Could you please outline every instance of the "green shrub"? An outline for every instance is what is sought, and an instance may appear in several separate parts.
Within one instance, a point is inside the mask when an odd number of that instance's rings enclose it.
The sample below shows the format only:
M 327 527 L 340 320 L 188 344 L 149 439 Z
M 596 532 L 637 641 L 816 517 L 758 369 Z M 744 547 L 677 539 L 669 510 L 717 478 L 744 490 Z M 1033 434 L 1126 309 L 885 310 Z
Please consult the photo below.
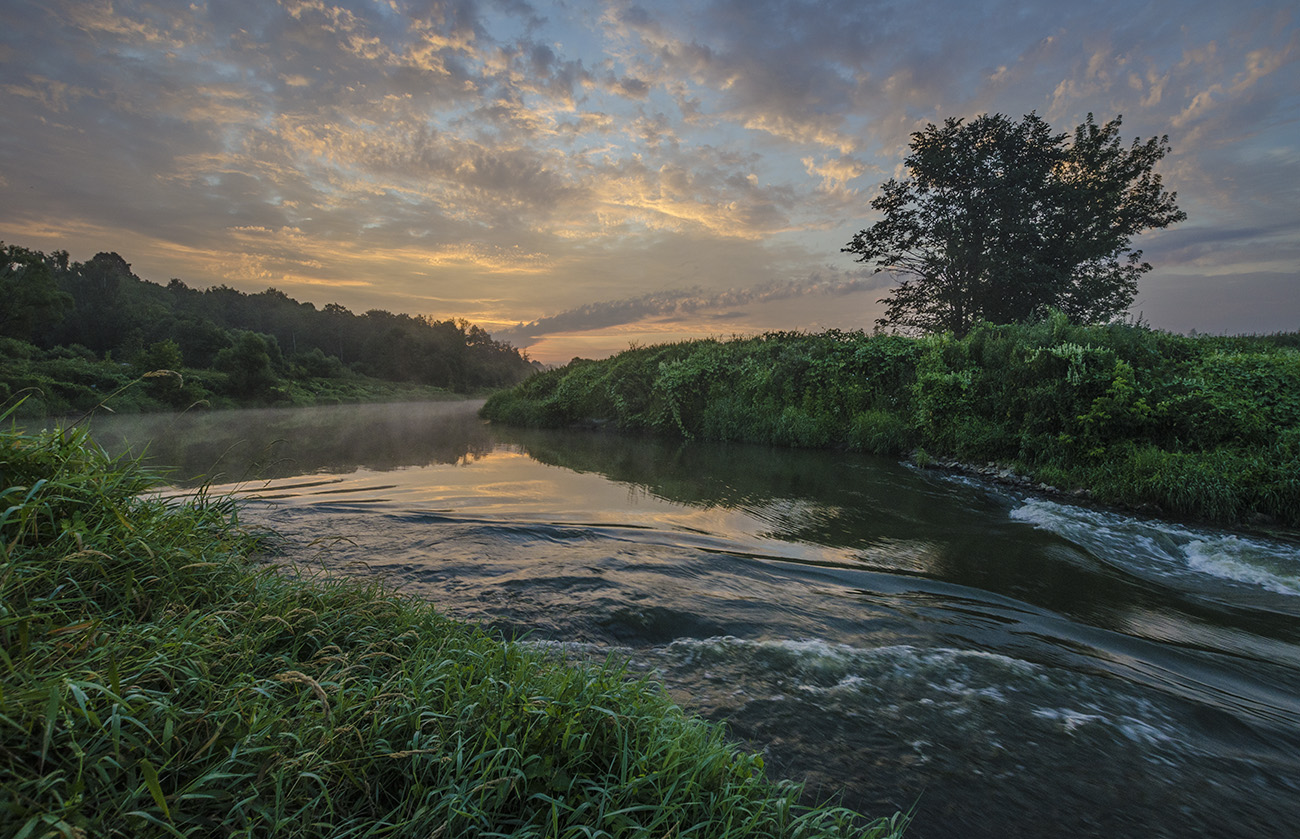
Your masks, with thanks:
M 859 413 L 853 417 L 850 425 L 848 442 L 851 449 L 873 454 L 894 456 L 904 454 L 912 448 L 912 436 L 910 428 L 904 420 L 896 414 L 881 410 L 870 410 Z

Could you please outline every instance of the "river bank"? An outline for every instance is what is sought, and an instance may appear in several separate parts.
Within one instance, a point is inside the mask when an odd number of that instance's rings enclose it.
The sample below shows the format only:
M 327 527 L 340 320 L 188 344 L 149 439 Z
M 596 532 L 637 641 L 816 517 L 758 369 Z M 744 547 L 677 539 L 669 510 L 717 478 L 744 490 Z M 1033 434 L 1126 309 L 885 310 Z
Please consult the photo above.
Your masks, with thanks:
M 1188 338 L 1130 325 L 1083 327 L 1056 318 L 1032 325 L 982 326 L 961 340 L 945 334 L 923 338 L 832 332 L 820 335 L 781 333 L 724 341 L 708 340 L 632 349 L 604 361 L 576 360 L 489 398 L 482 415 L 496 422 L 534 427 L 596 426 L 679 438 L 760 443 L 781 446 L 840 449 L 908 458 L 920 466 L 943 463 L 1016 478 L 1113 506 L 1176 519 L 1230 525 L 1300 528 L 1300 335 Z
M 797 787 L 767 779 L 759 756 L 737 752 L 717 727 L 683 714 L 653 681 L 632 678 L 615 662 L 574 667 L 543 651 L 508 643 L 380 585 L 293 573 L 258 559 L 271 543 L 241 526 L 239 507 L 201 490 L 184 502 L 146 495 L 154 480 L 134 463 L 111 460 L 81 432 L 29 434 L 0 431 L 3 497 L 0 632 L 6 671 L 0 702 L 0 765 L 5 777 L 0 832 L 16 836 L 136 835 L 345 836 L 489 833 L 514 836 L 669 835 L 690 828 L 699 836 L 884 836 L 896 831 L 843 810 L 799 808 Z
M 275 406 L 282 407 L 423 401 L 464 400 L 480 395 L 473 392 L 459 393 L 445 388 L 412 382 L 388 381 L 341 369 L 329 375 L 311 375 L 302 369 L 284 369 L 281 376 L 268 375 L 265 386 L 252 393 L 232 388 L 230 375 L 219 371 L 181 366 L 161 369 L 139 364 L 124 364 L 59 349 L 44 351 L 23 342 L 0 338 L 0 352 L 8 362 L 0 373 L 0 409 L 27 421 L 69 416 L 69 421 L 93 412 L 153 414 Z

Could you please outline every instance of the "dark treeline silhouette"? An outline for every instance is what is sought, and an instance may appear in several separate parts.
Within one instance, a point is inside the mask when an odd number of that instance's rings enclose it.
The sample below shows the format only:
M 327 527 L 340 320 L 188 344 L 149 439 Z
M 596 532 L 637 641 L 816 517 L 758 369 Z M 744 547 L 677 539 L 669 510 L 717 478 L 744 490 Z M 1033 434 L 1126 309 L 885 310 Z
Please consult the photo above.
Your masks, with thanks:
M 311 302 L 300 302 L 273 288 L 252 295 L 223 285 L 200 290 L 174 278 L 165 286 L 140 279 L 118 253 L 99 253 L 85 262 L 71 262 L 65 250 L 48 254 L 0 242 L 0 341 L 8 341 L 6 355 L 44 360 L 56 358 L 115 363 L 141 373 L 159 369 L 195 371 L 196 384 L 237 401 L 283 402 L 284 383 L 363 377 L 435 387 L 460 393 L 498 388 L 516 383 L 534 370 L 525 354 L 508 344 L 493 340 L 485 330 L 462 319 L 442 320 L 378 310 L 357 314 L 333 302 L 318 310 Z

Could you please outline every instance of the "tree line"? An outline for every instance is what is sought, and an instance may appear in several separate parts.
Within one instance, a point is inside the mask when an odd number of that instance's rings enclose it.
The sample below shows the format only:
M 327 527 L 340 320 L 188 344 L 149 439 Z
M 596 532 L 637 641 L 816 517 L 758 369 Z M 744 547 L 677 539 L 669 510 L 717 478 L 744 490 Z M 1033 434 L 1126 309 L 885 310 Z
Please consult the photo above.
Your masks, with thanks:
M 433 387 L 462 394 L 513 385 L 535 369 L 524 353 L 462 319 L 443 320 L 376 309 L 357 314 L 334 302 L 319 309 L 273 288 L 250 294 L 222 285 L 198 290 L 175 278 L 165 286 L 138 278 L 118 253 L 102 252 L 84 262 L 73 262 L 66 251 L 47 253 L 0 242 L 0 341 L 10 363 L 0 381 L 0 398 L 9 398 L 25 386 L 39 390 L 75 386 L 101 391 L 113 381 L 95 382 L 105 364 L 140 375 L 156 370 L 187 371 L 174 381 L 150 382 L 150 387 L 175 407 L 212 394 L 244 404 L 286 401 L 286 384 L 363 378 Z

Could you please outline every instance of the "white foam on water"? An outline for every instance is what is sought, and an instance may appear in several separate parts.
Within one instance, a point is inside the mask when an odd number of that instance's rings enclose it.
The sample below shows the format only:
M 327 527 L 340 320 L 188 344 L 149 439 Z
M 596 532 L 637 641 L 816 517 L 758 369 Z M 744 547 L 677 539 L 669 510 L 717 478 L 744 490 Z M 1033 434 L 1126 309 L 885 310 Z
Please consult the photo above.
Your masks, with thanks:
M 1146 759 L 1160 761 L 1191 748 L 1177 723 L 1151 701 L 1119 691 L 1107 680 L 985 651 L 902 644 L 875 648 L 860 648 L 819 639 L 779 640 L 747 640 L 728 636 L 702 639 L 680 639 L 655 651 L 670 660 L 667 669 L 690 681 L 682 670 L 708 673 L 706 679 L 731 687 L 745 682 L 747 697 L 772 702 L 796 701 L 809 704 L 807 714 L 833 710 L 849 717 L 871 718 L 901 733 L 923 734 L 927 731 L 944 731 L 946 737 L 996 750 L 1004 742 L 1056 737 L 1085 738 L 1097 748 L 1104 743 L 1157 747 Z
M 1126 737 L 1135 742 L 1152 745 L 1161 745 L 1170 743 L 1173 739 L 1168 732 L 1144 720 L 1132 717 L 1124 717 L 1119 722 L 1118 728 Z
M 1146 719 L 1127 714 L 1121 714 L 1111 717 L 1090 707 L 1091 713 L 1066 707 L 1041 707 L 1032 711 L 1033 716 L 1059 725 L 1063 732 L 1072 736 L 1091 727 L 1101 727 L 1119 732 L 1126 739 L 1138 744 L 1152 746 L 1174 746 L 1174 738 L 1167 727 L 1163 728 Z
M 1078 729 L 1086 725 L 1107 722 L 1106 718 L 1097 714 L 1088 714 L 1066 708 L 1037 708 L 1032 713 L 1034 717 L 1059 722 L 1066 734 L 1072 734 Z
M 703 639 L 687 638 L 674 641 L 665 649 L 686 664 L 704 665 L 712 660 L 745 658 L 768 667 L 785 669 L 815 679 L 801 687 L 816 690 L 855 687 L 862 678 L 863 669 L 877 674 L 882 671 L 935 674 L 934 687 L 945 692 L 960 693 L 984 691 L 990 698 L 997 698 L 996 689 L 968 687 L 960 678 L 973 667 L 982 666 L 1005 670 L 1022 678 L 1037 672 L 1038 666 L 1022 660 L 987 651 L 946 648 L 922 648 L 910 645 L 896 645 L 873 648 L 861 648 L 820 639 L 745 640 L 730 635 Z
M 1010 518 L 1055 534 L 1079 546 L 1100 560 L 1134 571 L 1152 573 L 1168 577 L 1190 577 L 1206 581 L 1210 579 L 1256 587 L 1287 596 L 1300 596 L 1300 549 L 1284 543 L 1180 526 L 1175 524 L 1141 519 L 1062 504 L 1044 499 L 1030 499 L 1011 511 Z
M 1234 536 L 1198 539 L 1187 544 L 1183 550 L 1192 569 L 1221 578 L 1262 587 L 1280 594 L 1300 596 L 1300 560 L 1295 570 L 1280 566 L 1276 558 L 1251 541 Z

